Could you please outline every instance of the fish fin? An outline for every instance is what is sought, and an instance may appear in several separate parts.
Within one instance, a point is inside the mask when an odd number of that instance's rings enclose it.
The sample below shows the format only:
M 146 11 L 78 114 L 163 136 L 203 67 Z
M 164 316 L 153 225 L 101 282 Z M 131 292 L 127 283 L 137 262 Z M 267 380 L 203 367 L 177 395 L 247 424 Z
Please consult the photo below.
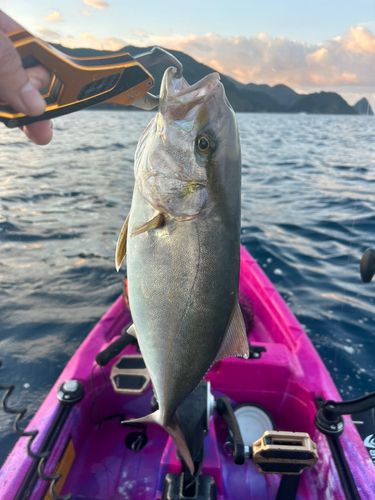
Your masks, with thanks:
M 117 241 L 115 259 L 116 266 L 116 270 L 119 271 L 122 262 L 126 254 L 126 244 L 127 240 L 128 228 L 130 214 L 129 213 L 124 223 Z
M 156 216 L 149 221 L 144 224 L 133 229 L 131 236 L 132 237 L 136 236 L 151 229 L 156 229 L 160 227 L 164 224 L 165 220 L 164 214 L 160 213 L 159 212 Z
M 158 410 L 143 417 L 139 418 L 122 421 L 121 423 L 125 424 L 148 423 L 156 423 L 162 426 L 161 421 L 161 413 L 159 409 Z
M 127 333 L 131 335 L 136 338 L 137 338 L 137 334 L 136 329 L 134 323 L 127 329 Z
M 176 417 L 174 416 L 170 424 L 165 426 L 164 427 L 172 438 L 184 461 L 189 469 L 190 473 L 194 476 L 194 464 L 189 450 L 185 439 L 180 427 L 179 426 Z
M 226 357 L 233 356 L 241 357 L 247 359 L 249 358 L 249 343 L 247 339 L 246 329 L 241 310 L 238 301 L 233 309 L 228 325 L 227 330 L 224 337 L 219 351 L 215 359 L 215 363 Z
M 156 423 L 164 427 L 172 439 L 177 448 L 190 471 L 193 476 L 194 473 L 194 464 L 191 455 L 184 437 L 182 432 L 178 424 L 175 415 L 172 419 L 167 425 L 162 425 L 162 418 L 161 413 L 159 409 L 154 412 L 150 414 L 140 418 L 123 421 L 122 423 L 128 424 L 147 423 Z

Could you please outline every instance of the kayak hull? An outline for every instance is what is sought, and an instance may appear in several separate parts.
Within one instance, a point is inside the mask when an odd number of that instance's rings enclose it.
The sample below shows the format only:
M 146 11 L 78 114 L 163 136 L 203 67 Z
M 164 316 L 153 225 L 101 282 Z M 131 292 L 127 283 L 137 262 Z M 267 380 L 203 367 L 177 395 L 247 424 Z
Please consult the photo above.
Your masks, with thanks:
M 34 451 L 40 446 L 60 407 L 57 397 L 58 389 L 65 381 L 76 379 L 84 383 L 85 397 L 72 408 L 44 469 L 47 474 L 52 473 L 60 461 L 65 462 L 64 483 L 61 494 L 73 493 L 73 498 L 85 500 L 161 499 L 164 478 L 167 473 L 181 473 L 181 464 L 177 457 L 175 445 L 162 428 L 152 424 L 147 427 L 147 445 L 137 453 L 126 447 L 124 441 L 134 429 L 121 426 L 119 417 L 106 421 L 100 426 L 95 423 L 98 419 L 121 413 L 128 419 L 144 416 L 150 412 L 151 387 L 142 395 L 122 395 L 114 392 L 109 381 L 110 369 L 120 356 L 115 357 L 102 371 L 95 365 L 95 356 L 117 338 L 131 319 L 122 297 L 119 297 L 86 338 L 69 362 L 29 425 L 27 430 L 38 429 L 39 433 L 32 447 Z M 328 372 L 309 339 L 290 310 L 254 260 L 245 249 L 241 247 L 240 291 L 251 300 L 254 311 L 254 325 L 249 335 L 250 344 L 267 348 L 260 359 L 245 360 L 236 358 L 227 358 L 215 364 L 207 374 L 206 380 L 210 381 L 214 396 L 227 395 L 235 405 L 250 401 L 263 406 L 272 416 L 278 430 L 308 432 L 318 448 L 319 460 L 316 466 L 303 472 L 297 495 L 298 500 L 317 499 L 343 500 L 345 496 L 326 438 L 315 429 L 316 398 L 340 400 L 339 394 Z M 227 436 L 227 428 L 223 419 L 216 414 L 210 420 L 210 431 L 205 440 L 205 455 L 202 474 L 212 476 L 215 480 L 218 499 L 275 500 L 280 480 L 279 475 L 261 475 L 251 460 L 240 466 L 233 463 L 233 458 L 227 455 L 223 446 Z M 362 500 L 375 499 L 375 470 L 354 424 L 346 424 L 340 440 Z M 0 500 L 14 500 L 32 463 L 26 452 L 27 438 L 20 438 L 0 472 Z M 36 500 L 46 499 L 47 482 L 39 479 L 29 499 Z M 124 352 L 136 353 L 135 346 L 128 346 Z

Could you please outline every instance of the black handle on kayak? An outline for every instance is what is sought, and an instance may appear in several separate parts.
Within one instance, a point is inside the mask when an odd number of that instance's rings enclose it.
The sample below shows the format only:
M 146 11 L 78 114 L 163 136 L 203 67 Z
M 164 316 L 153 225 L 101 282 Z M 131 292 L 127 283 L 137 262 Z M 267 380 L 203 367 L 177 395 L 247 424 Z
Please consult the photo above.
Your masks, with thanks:
M 237 420 L 228 397 L 219 397 L 216 401 L 216 410 L 219 415 L 223 417 L 233 435 L 234 451 L 234 463 L 238 465 L 244 464 L 245 460 L 245 453 L 243 440 Z
M 315 425 L 319 431 L 326 435 L 335 436 L 341 435 L 344 429 L 344 425 L 342 417 L 344 415 L 350 415 L 363 412 L 375 408 L 375 391 L 369 394 L 353 400 L 336 402 L 331 400 L 325 401 L 318 401 L 319 408 L 315 417 Z
M 339 416 L 350 414 L 354 414 L 369 410 L 375 407 L 375 392 L 371 393 L 356 399 L 347 401 L 337 402 L 330 400 L 326 401 L 323 405 L 323 412 L 325 417 L 329 420 L 333 420 Z
M 99 353 L 97 355 L 95 359 L 97 364 L 100 366 L 106 366 L 109 362 L 111 360 L 118 354 L 128 345 L 136 339 L 131 335 L 125 332 L 124 334 L 113 342 L 105 349 Z

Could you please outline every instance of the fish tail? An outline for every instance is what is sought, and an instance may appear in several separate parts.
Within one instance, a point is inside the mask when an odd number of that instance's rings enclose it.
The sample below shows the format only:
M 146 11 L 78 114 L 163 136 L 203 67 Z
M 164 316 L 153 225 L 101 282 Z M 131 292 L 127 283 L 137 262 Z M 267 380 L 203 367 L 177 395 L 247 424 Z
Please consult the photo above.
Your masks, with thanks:
M 174 443 L 179 451 L 189 470 L 192 475 L 194 475 L 194 464 L 189 450 L 185 439 L 180 427 L 175 416 L 171 420 L 167 425 L 163 425 L 162 420 L 162 415 L 159 409 L 151 414 L 145 416 L 137 419 L 133 419 L 122 422 L 123 423 L 156 423 L 160 425 L 165 428 L 168 433 L 171 437 Z
M 172 438 L 172 439 L 180 453 L 189 470 L 192 475 L 194 475 L 194 464 L 184 436 L 175 416 L 174 416 L 169 424 L 164 426 L 164 427 Z

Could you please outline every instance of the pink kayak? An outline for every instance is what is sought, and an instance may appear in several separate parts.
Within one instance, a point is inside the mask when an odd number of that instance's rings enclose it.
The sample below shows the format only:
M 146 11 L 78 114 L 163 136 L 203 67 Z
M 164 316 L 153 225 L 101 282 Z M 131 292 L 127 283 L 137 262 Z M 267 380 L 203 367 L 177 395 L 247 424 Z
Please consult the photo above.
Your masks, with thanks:
M 317 429 L 315 422 L 317 407 L 327 400 L 340 401 L 340 396 L 327 370 L 304 331 L 264 273 L 245 249 L 241 248 L 240 296 L 243 300 L 252 354 L 251 359 L 227 358 L 215 364 L 206 376 L 207 410 L 214 407 L 212 394 L 217 401 L 229 398 L 240 426 L 246 458 L 239 464 L 235 463 L 236 435 L 228 430 L 228 421 L 218 409 L 208 412 L 204 440 L 204 452 L 195 485 L 184 493 L 178 492 L 183 466 L 167 433 L 156 424 L 147 424 L 140 428 L 125 426 L 120 421 L 143 416 L 149 413 L 153 389 L 136 344 L 128 344 L 120 353 L 113 342 L 122 338 L 123 329 L 132 321 L 123 297 L 119 297 L 90 333 L 73 356 L 27 428 L 40 431 L 30 446 L 35 458 L 27 454 L 28 436 L 20 438 L 0 472 L 0 500 L 36 500 L 58 498 L 71 494 L 71 498 L 84 500 L 165 499 L 193 498 L 200 499 L 241 499 L 262 500 L 287 499 L 342 500 L 348 498 L 375 499 L 375 469 L 353 422 L 345 424 L 341 433 L 328 437 Z M 259 466 L 250 458 L 256 447 L 246 441 L 247 425 L 255 427 L 272 425 L 286 439 L 290 432 L 307 433 L 316 445 L 318 460 L 313 467 L 306 466 L 296 482 L 283 479 L 297 477 L 292 475 L 261 473 Z M 283 451 L 276 461 L 281 468 L 291 466 L 293 456 Z M 298 460 L 302 461 L 300 434 L 296 434 L 292 446 Z M 95 357 L 109 347 L 107 359 L 98 366 Z M 345 463 L 340 462 L 340 452 L 345 458 Z M 284 493 L 280 485 L 284 481 Z

